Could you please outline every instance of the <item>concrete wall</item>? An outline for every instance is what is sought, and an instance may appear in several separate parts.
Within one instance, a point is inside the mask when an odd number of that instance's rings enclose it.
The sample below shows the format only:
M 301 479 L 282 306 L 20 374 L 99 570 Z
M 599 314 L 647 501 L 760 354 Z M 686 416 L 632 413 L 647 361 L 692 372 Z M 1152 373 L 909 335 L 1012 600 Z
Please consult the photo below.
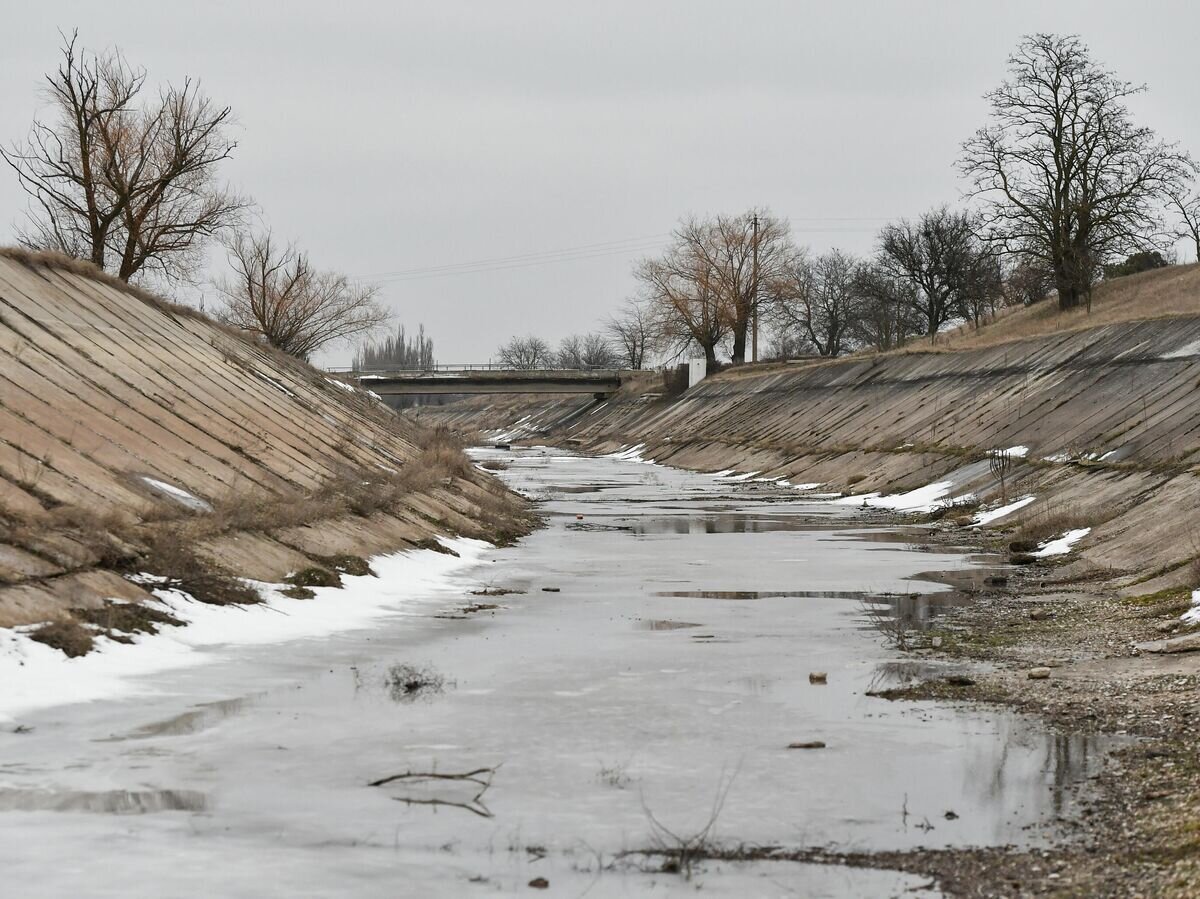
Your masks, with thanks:
M 1200 551 L 1200 317 L 1182 317 L 1105 326 L 960 352 L 913 352 L 727 371 L 702 382 L 675 402 L 646 402 L 627 395 L 602 406 L 566 401 L 534 407 L 525 402 L 490 410 L 446 407 L 442 420 L 462 426 L 502 427 L 531 412 L 530 439 L 571 442 L 597 452 L 642 442 L 648 459 L 704 470 L 735 469 L 843 490 L 900 492 L 947 478 L 955 479 L 956 492 L 973 491 L 986 499 L 998 498 L 999 489 L 982 460 L 989 449 L 1028 445 L 1029 456 L 1012 470 L 1013 490 L 1040 497 L 1024 516 L 1071 508 L 1101 519 L 1083 552 L 1092 564 L 1137 572 L 1129 580 L 1154 574 L 1149 583 L 1184 583 L 1191 574 L 1186 562 Z
M 134 523 L 247 494 L 303 497 L 344 472 L 368 469 L 397 472 L 417 457 L 416 429 L 366 393 L 332 381 L 317 371 L 191 315 L 64 266 L 24 262 L 0 255 L 0 626 L 54 617 L 56 604 L 88 605 L 107 595 L 124 596 L 133 587 L 94 569 L 101 561 L 65 524 L 71 510 L 83 510 L 91 521 L 117 520 Z M 304 562 L 306 552 L 363 554 L 408 547 L 441 530 L 470 530 L 474 501 L 483 499 L 482 476 L 418 495 L 396 515 L 332 521 L 288 533 L 231 538 L 205 548 L 210 555 L 233 561 L 237 573 L 275 580 Z

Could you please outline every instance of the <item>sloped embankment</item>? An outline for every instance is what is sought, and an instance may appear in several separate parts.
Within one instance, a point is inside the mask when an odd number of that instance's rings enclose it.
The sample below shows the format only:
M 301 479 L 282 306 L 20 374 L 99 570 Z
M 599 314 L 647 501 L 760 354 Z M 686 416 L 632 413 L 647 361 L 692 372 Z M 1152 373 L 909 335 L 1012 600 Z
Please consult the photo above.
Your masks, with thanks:
M 462 429 L 506 429 L 510 437 L 574 444 L 598 453 L 642 443 L 641 456 L 665 463 L 709 471 L 730 469 L 857 494 L 899 494 L 936 483 L 947 499 L 971 493 L 984 502 L 998 502 L 1002 489 L 989 469 L 987 450 L 1016 448 L 1007 478 L 1008 497 L 1031 496 L 1037 498 L 1002 523 L 1068 520 L 1093 529 L 1081 545 L 1080 565 L 1127 573 L 1119 582 L 1141 593 L 1190 583 L 1192 562 L 1200 550 L 1200 316 L 1114 324 L 961 351 L 913 351 L 824 362 L 748 367 L 707 379 L 675 401 L 632 391 L 604 403 L 576 400 L 534 404 L 515 399 L 503 404 L 470 402 L 431 414 L 434 419 Z
M 144 572 L 216 603 L 254 598 L 232 575 L 275 582 L 296 571 L 323 585 L 361 564 L 352 558 L 413 547 L 436 547 L 434 536 L 511 537 L 529 525 L 516 497 L 469 465 L 457 447 L 392 414 L 375 398 L 230 331 L 187 309 L 173 306 L 67 260 L 8 251 L 0 257 L 0 628 L 46 621 L 92 621 L 115 600 L 136 603 L 150 596 L 127 576 Z

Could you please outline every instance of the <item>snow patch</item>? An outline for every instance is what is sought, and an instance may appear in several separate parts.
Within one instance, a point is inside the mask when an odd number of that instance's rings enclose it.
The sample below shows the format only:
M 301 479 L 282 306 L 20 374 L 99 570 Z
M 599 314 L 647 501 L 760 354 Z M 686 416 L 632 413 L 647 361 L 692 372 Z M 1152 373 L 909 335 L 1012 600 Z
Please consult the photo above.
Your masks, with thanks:
M 1191 597 L 1192 607 L 1181 616 L 1181 620 L 1188 624 L 1200 624 L 1200 589 L 1192 591 Z
M 1004 517 L 1030 504 L 1035 500 L 1035 496 L 1030 495 L 1019 499 L 995 509 L 981 512 L 976 515 L 973 526 L 977 527 L 985 525 Z
M 1042 544 L 1038 550 L 1032 554 L 1036 557 L 1047 557 L 1067 554 L 1077 542 L 1090 534 L 1091 527 L 1069 530 L 1060 537 Z
M 291 391 L 281 383 L 262 373 L 255 371 L 254 374 L 262 380 L 289 397 L 296 398 L 296 394 Z
M 370 559 L 379 577 L 343 575 L 344 588 L 313 588 L 317 598 L 299 602 L 280 595 L 284 585 L 252 583 L 263 592 L 264 602 L 255 606 L 224 607 L 203 604 L 176 590 L 157 588 L 153 592 L 172 615 L 188 622 L 186 627 L 163 626 L 157 635 L 135 634 L 131 645 L 99 637 L 92 653 L 71 660 L 59 651 L 30 639 L 25 629 L 0 629 L 0 721 L 43 707 L 152 693 L 155 689 L 150 673 L 220 661 L 225 648 L 324 638 L 332 633 L 364 627 L 381 618 L 420 613 L 411 608 L 419 601 L 459 595 L 468 585 L 455 579 L 456 572 L 482 562 L 490 544 L 466 538 L 439 541 L 459 557 L 430 550 L 390 554 Z M 140 579 L 151 584 L 151 575 Z
M 351 385 L 337 379 L 325 377 L 325 380 L 329 383 L 351 393 L 356 393 L 357 389 Z
M 1200 339 L 1196 339 L 1182 346 L 1171 352 L 1162 355 L 1159 359 L 1174 359 L 1200 355 Z
M 1010 458 L 1017 459 L 1024 458 L 1028 455 L 1029 447 L 1024 445 L 1018 445 L 1002 450 L 996 450 L 1001 454 Z
M 836 500 L 836 504 L 868 506 L 903 512 L 931 512 L 947 498 L 954 485 L 952 481 L 941 481 L 905 493 L 883 496 L 878 492 L 849 496 Z
M 198 511 L 211 511 L 212 507 L 208 502 L 183 489 L 150 476 L 143 475 L 139 478 L 149 487 L 155 491 L 163 494 L 190 509 Z

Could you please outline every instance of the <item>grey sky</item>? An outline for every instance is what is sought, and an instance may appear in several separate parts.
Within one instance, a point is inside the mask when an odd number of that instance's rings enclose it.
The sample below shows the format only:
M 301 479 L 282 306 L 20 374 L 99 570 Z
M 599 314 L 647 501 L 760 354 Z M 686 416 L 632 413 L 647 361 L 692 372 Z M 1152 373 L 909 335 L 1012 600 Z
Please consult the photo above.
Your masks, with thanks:
M 868 252 L 879 224 L 959 197 L 963 186 L 952 168 L 960 143 L 986 118 L 981 94 L 1003 78 L 1005 57 L 1024 32 L 1078 32 L 1120 76 L 1151 86 L 1134 105 L 1141 121 L 1200 156 L 1198 114 L 1200 3 L 1003 2 L 498 2 L 91 2 L 7 3 L 0 40 L 0 140 L 22 139 L 38 104 L 39 77 L 56 62 L 59 29 L 77 28 L 89 49 L 117 45 L 157 81 L 198 76 L 211 97 L 236 109 L 240 145 L 226 172 L 231 183 L 254 197 L 279 235 L 298 240 L 319 264 L 363 277 L 605 243 L 592 258 L 432 278 L 376 277 L 402 322 L 427 324 L 441 362 L 484 361 L 511 334 L 534 331 L 552 340 L 591 327 L 634 290 L 630 262 L 662 241 L 680 216 L 767 206 L 792 222 L 798 241 L 818 250 L 833 246 Z M 0 171 L 0 241 L 8 242 L 25 201 L 10 173 Z M 324 361 L 345 361 L 345 348 Z

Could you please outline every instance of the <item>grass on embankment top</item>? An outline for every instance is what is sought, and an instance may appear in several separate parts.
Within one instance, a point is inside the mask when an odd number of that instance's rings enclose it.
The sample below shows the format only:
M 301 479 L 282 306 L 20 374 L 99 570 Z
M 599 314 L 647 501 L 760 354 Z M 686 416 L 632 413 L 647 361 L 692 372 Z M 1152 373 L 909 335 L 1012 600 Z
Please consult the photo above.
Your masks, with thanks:
M 938 335 L 935 344 L 926 337 L 914 337 L 901 348 L 881 353 L 868 349 L 837 358 L 842 359 L 859 359 L 907 353 L 949 352 L 980 348 L 1057 333 L 1062 333 L 1118 323 L 1184 316 L 1200 316 L 1200 263 L 1166 267 L 1101 283 L 1094 289 L 1091 313 L 1083 307 L 1067 312 L 1060 312 L 1054 295 L 1032 306 L 1001 309 L 996 316 L 977 330 L 971 322 Z M 786 362 L 768 362 L 725 369 L 719 375 L 723 378 L 735 378 L 828 363 L 835 360 L 811 358 Z
M 1189 315 L 1200 315 L 1200 263 L 1166 267 L 1101 283 L 1094 289 L 1091 313 L 1082 307 L 1068 312 L 1059 312 L 1055 295 L 1030 307 L 1015 307 L 1001 311 L 994 320 L 977 330 L 969 324 L 939 336 L 936 349 L 968 349 L 987 346 L 1014 340 L 1123 322 Z M 909 343 L 906 348 L 912 350 L 929 349 L 928 342 L 918 339 Z

